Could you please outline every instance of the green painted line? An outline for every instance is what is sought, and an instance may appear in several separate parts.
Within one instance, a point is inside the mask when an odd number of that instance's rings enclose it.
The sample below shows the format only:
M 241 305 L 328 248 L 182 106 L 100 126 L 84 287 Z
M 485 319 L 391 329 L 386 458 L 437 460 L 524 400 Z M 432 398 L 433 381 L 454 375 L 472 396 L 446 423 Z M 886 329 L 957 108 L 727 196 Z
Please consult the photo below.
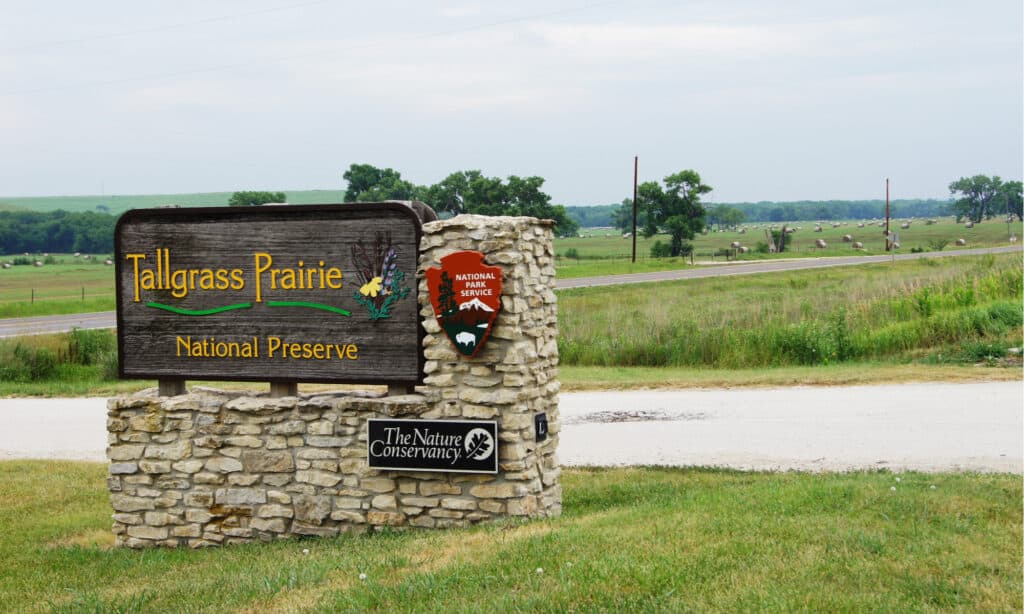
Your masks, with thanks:
M 204 316 L 233 310 L 251 308 L 252 303 L 243 303 L 219 307 L 203 310 L 193 310 L 183 309 L 155 302 L 149 302 L 145 306 L 164 310 L 182 315 L 191 316 Z
M 346 316 L 351 316 L 350 312 L 346 310 L 324 304 L 300 301 L 270 301 L 267 303 L 269 307 L 303 307 L 322 310 L 331 312 Z

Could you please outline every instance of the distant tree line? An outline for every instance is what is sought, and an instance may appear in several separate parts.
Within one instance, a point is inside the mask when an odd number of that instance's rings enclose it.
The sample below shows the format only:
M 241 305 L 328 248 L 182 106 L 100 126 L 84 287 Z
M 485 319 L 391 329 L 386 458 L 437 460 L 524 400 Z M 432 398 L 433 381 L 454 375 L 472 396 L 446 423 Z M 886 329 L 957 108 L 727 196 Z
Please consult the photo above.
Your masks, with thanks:
M 232 207 L 245 206 L 255 206 L 273 203 L 285 203 L 287 198 L 285 193 L 281 192 L 253 191 L 238 191 L 233 193 L 229 200 L 228 205 Z
M 810 201 L 738 203 L 704 204 L 707 208 L 707 225 L 713 228 L 719 225 L 728 226 L 746 222 L 776 222 L 882 218 L 885 214 L 885 200 L 837 201 Z M 632 227 L 632 199 L 624 199 L 622 203 L 590 206 L 568 206 L 565 213 L 582 227 L 614 227 L 628 233 Z M 898 199 L 890 203 L 892 217 L 932 217 L 957 215 L 958 211 L 955 201 L 931 199 Z M 970 217 L 970 211 L 984 211 L 987 218 L 1003 213 L 1007 204 L 1011 215 L 1020 215 L 1021 201 L 1019 187 L 1015 198 L 1011 190 L 993 196 L 983 191 L 977 198 L 988 205 L 974 204 L 965 206 L 960 213 L 961 217 Z M 646 214 L 642 207 L 639 211 L 638 229 L 646 227 Z M 1011 187 L 1021 182 L 1007 182 Z
M 114 229 L 118 217 L 106 213 L 92 212 L 70 212 L 59 210 L 48 212 L 20 211 L 0 211 L 0 254 L 37 253 L 71 253 L 75 252 L 92 253 L 112 253 Z
M 544 179 L 538 176 L 522 177 L 512 175 L 506 178 L 488 177 L 478 170 L 458 171 L 450 174 L 439 182 L 428 186 L 420 186 L 403 179 L 398 171 L 390 168 L 378 168 L 368 164 L 352 164 L 342 177 L 348 184 L 345 196 L 346 202 L 369 202 L 389 200 L 419 200 L 430 206 L 443 217 L 465 213 L 487 215 L 529 216 L 554 220 L 557 236 L 576 235 L 580 224 L 567 215 L 565 206 L 551 204 L 551 197 L 542 190 Z

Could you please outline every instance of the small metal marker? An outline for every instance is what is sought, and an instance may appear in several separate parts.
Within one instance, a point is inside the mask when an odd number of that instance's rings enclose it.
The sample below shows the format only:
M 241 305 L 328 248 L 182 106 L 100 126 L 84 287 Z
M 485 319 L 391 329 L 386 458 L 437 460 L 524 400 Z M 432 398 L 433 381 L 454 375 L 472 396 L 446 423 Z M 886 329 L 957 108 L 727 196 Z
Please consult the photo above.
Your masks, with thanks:
M 548 425 L 546 412 L 544 413 L 535 414 L 535 442 L 541 442 L 546 440 L 548 436 Z

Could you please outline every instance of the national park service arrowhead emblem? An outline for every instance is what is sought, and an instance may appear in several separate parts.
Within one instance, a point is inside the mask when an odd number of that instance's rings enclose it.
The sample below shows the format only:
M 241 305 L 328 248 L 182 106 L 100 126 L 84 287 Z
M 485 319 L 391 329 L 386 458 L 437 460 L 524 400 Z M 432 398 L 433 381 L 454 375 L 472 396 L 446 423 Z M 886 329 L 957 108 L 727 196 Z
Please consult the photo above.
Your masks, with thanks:
M 501 306 L 502 272 L 500 267 L 484 265 L 484 254 L 476 251 L 459 251 L 441 258 L 441 267 L 432 267 L 425 270 L 430 298 L 438 323 L 454 346 L 462 355 L 473 357 L 479 352 L 489 336 Z

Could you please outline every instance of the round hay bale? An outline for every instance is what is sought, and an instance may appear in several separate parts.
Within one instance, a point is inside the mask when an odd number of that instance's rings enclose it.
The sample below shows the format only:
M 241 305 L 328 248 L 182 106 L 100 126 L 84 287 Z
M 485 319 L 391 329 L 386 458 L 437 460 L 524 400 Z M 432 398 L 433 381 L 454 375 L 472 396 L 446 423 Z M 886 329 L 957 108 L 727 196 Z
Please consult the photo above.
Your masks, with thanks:
M 857 242 L 853 242 L 852 247 L 856 249 L 863 249 L 864 245 L 862 242 L 856 241 Z
M 853 240 L 852 236 L 848 234 L 846 234 L 842 236 L 843 243 L 844 242 L 852 242 Z
M 955 245 L 960 246 L 965 246 L 966 244 L 966 240 L 962 238 L 958 238 L 955 242 Z
M 815 246 L 818 248 L 826 248 L 827 244 L 825 240 L 821 239 L 816 239 L 815 242 Z
M 740 242 L 737 241 L 733 241 L 730 245 L 731 248 L 736 249 L 740 248 L 741 246 Z
M 974 226 L 974 222 L 970 221 L 968 221 L 965 225 L 966 228 L 973 228 Z

